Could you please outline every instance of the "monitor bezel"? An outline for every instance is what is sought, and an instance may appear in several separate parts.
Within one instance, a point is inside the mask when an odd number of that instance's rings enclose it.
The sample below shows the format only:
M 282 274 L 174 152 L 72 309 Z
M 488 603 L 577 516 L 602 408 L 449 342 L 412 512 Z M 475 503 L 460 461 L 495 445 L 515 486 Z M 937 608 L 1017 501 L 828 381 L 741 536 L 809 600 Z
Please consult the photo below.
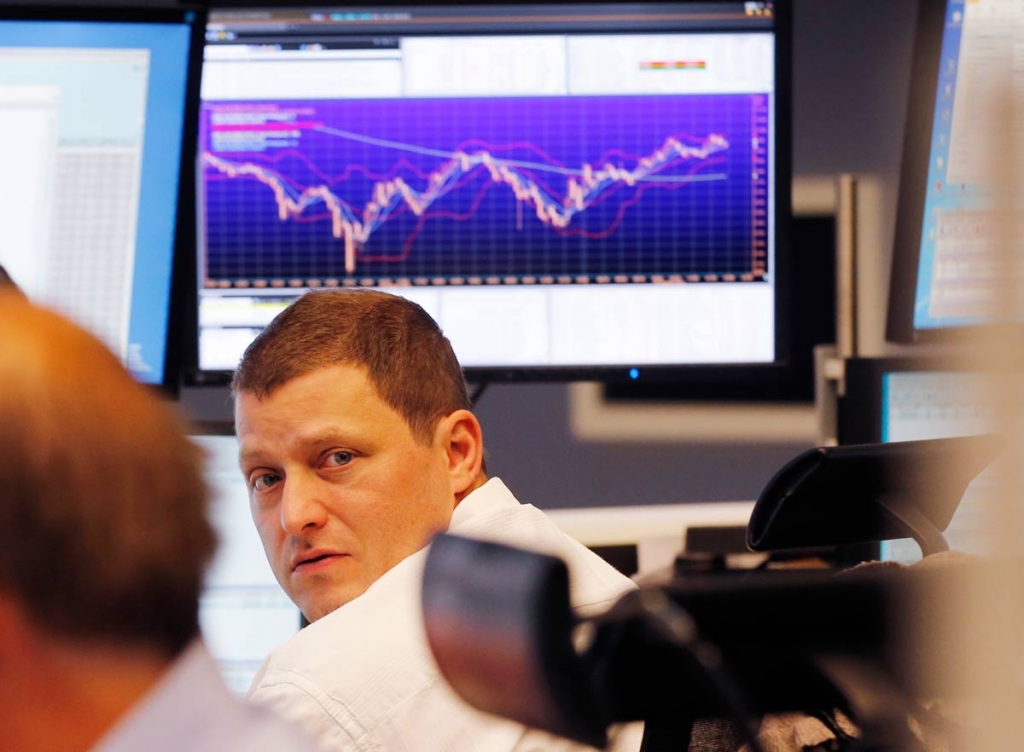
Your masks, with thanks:
M 183 364 L 183 328 L 181 324 L 185 302 L 183 293 L 189 285 L 190 268 L 196 240 L 194 188 L 195 161 L 193 157 L 197 146 L 200 82 L 207 11 L 205 6 L 186 4 L 167 6 L 119 5 L 109 6 L 28 4 L 22 3 L 12 5 L 0 4 L 0 21 L 13 20 L 100 23 L 154 23 L 188 24 L 190 28 L 189 55 L 186 71 L 185 102 L 178 189 L 176 200 L 177 219 L 172 247 L 171 274 L 168 290 L 168 305 L 163 374 L 152 382 L 137 380 L 159 397 L 174 400 L 179 398 Z
M 919 0 L 904 132 L 887 315 L 887 339 L 894 342 L 911 343 L 920 341 L 930 335 L 923 330 L 915 330 L 914 313 L 928 175 L 943 33 L 948 0 Z
M 878 443 L 882 442 L 882 412 L 884 396 L 884 380 L 887 375 L 893 373 L 926 372 L 935 373 L 963 373 L 980 372 L 981 368 L 972 368 L 963 358 L 954 354 L 935 353 L 931 354 L 883 357 L 854 357 L 844 361 L 844 395 L 839 398 L 837 415 L 838 425 L 837 437 L 839 445 Z
M 704 394 L 709 385 L 724 384 L 734 395 L 736 383 L 754 384 L 762 382 L 781 383 L 790 379 L 793 368 L 789 327 L 792 313 L 789 301 L 791 285 L 790 244 L 792 165 L 792 13 L 790 0 L 773 0 L 775 139 L 774 253 L 770 272 L 774 289 L 774 360 L 770 362 L 692 364 L 660 364 L 488 366 L 466 366 L 463 371 L 470 384 L 504 383 L 597 381 L 607 383 L 692 385 Z M 188 340 L 185 350 L 186 363 L 182 371 L 183 384 L 187 386 L 219 386 L 230 384 L 232 371 L 202 369 L 199 365 L 198 266 L 193 262 L 190 272 L 192 277 L 183 297 L 187 300 L 184 329 Z M 288 9 L 301 7 L 352 8 L 437 5 L 471 7 L 509 4 L 511 0 L 496 3 L 479 0 L 447 0 L 443 3 L 429 3 L 406 0 L 376 0 L 369 2 L 307 0 Z M 266 10 L 287 7 L 280 0 L 220 0 L 208 6 L 211 11 L 256 8 Z M 732 3 L 736 0 L 645 0 L 643 5 Z M 559 0 L 564 5 L 623 4 L 607 0 Z

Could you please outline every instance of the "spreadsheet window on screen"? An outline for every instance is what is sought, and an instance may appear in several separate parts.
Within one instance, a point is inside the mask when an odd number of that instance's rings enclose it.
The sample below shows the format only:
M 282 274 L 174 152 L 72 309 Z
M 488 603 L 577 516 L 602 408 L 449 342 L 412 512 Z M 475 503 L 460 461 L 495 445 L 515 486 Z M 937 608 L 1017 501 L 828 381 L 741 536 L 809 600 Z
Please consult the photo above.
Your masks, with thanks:
M 914 329 L 929 330 L 989 322 L 999 274 L 990 257 L 1001 233 L 993 193 L 1005 181 L 1006 153 L 994 153 L 993 144 L 1005 143 L 1000 129 L 1007 126 L 1009 92 L 1024 92 L 1024 68 L 1015 64 L 1022 51 L 1020 31 L 1024 26 L 1024 4 L 1016 0 L 950 0 L 947 5 L 941 48 L 929 158 L 913 320 Z M 1017 165 L 1024 165 L 1024 150 L 1017 150 Z
M 882 442 L 889 442 L 942 438 L 991 433 L 998 417 L 984 399 L 985 376 L 956 372 L 898 371 L 884 374 L 882 384 Z M 995 485 L 999 466 L 998 459 L 981 472 L 968 487 L 944 535 L 952 550 L 981 555 L 986 549 L 983 511 Z M 921 550 L 913 540 L 883 541 L 880 555 L 883 560 L 893 560 L 908 563 L 921 558 Z
M 308 287 L 373 286 L 413 298 L 439 322 L 466 368 L 727 363 L 772 363 L 776 357 L 774 256 L 776 45 L 771 2 L 682 3 L 420 6 L 406 8 L 219 10 L 210 15 L 205 53 L 200 131 L 199 369 L 232 370 L 245 347 L 268 321 Z
M 28 296 L 57 309 L 100 336 L 142 382 L 164 383 L 174 250 L 194 20 L 63 20 L 58 13 L 49 18 L 5 18 L 0 8 L 0 162 L 6 174 L 18 177 L 0 184 L 0 228 L 3 232 L 0 262 Z

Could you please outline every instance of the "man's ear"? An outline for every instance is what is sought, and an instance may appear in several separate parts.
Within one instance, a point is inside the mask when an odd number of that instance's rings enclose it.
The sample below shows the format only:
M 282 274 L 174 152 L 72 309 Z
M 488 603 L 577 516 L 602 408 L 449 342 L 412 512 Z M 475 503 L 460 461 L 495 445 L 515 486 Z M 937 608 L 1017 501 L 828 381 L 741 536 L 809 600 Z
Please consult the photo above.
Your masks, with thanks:
M 443 418 L 439 423 L 437 435 L 445 452 L 448 473 L 453 493 L 458 501 L 481 484 L 483 477 L 482 469 L 484 452 L 481 426 L 473 413 L 464 409 L 460 409 Z

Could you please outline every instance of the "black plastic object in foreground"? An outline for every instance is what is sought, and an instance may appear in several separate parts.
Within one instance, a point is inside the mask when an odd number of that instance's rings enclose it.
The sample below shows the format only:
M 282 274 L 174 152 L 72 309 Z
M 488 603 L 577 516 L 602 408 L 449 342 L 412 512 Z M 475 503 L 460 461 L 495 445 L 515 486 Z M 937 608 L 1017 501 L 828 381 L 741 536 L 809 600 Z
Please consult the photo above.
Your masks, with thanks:
M 756 503 L 747 528 L 747 544 L 754 552 L 824 546 L 838 546 L 914 537 L 925 555 L 949 549 L 941 533 L 946 529 L 969 483 L 1001 452 L 1002 438 L 992 435 L 818 448 L 803 453 L 785 465 L 770 481 Z
M 597 747 L 604 747 L 609 720 L 599 708 L 583 664 L 571 641 L 574 619 L 570 609 L 568 571 L 561 559 L 443 533 L 434 539 L 427 556 L 422 597 L 427 640 L 444 677 L 461 697 L 476 708 Z
M 686 751 L 696 719 L 733 719 L 751 743 L 756 722 L 765 713 L 801 712 L 812 716 L 839 708 L 862 729 L 862 750 L 911 750 L 907 717 L 922 698 L 947 697 L 956 687 L 957 672 L 944 671 L 931 658 L 949 654 L 969 634 L 970 614 L 949 589 L 967 564 L 911 568 L 870 565 L 840 573 L 816 570 L 774 571 L 748 575 L 682 578 L 663 587 L 647 587 L 624 594 L 607 613 L 582 623 L 589 639 L 575 650 L 572 644 L 576 625 L 571 616 L 565 566 L 559 560 L 528 551 L 441 534 L 429 552 L 423 586 L 424 617 L 430 647 L 445 678 L 462 698 L 478 709 L 580 741 L 600 745 L 611 723 L 644 720 L 644 752 Z

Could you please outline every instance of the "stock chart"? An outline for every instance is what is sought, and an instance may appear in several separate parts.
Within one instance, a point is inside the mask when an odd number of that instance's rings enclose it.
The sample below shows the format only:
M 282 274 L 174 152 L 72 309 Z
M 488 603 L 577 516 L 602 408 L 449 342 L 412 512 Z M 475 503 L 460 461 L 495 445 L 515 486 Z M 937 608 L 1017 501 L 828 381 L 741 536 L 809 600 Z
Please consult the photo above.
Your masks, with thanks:
M 203 246 L 207 284 L 289 283 L 329 279 L 392 280 L 415 279 L 438 284 L 459 280 L 564 282 L 618 277 L 647 282 L 648 275 L 756 279 L 767 273 L 768 191 L 771 152 L 767 95 L 464 98 L 204 102 L 200 142 Z

